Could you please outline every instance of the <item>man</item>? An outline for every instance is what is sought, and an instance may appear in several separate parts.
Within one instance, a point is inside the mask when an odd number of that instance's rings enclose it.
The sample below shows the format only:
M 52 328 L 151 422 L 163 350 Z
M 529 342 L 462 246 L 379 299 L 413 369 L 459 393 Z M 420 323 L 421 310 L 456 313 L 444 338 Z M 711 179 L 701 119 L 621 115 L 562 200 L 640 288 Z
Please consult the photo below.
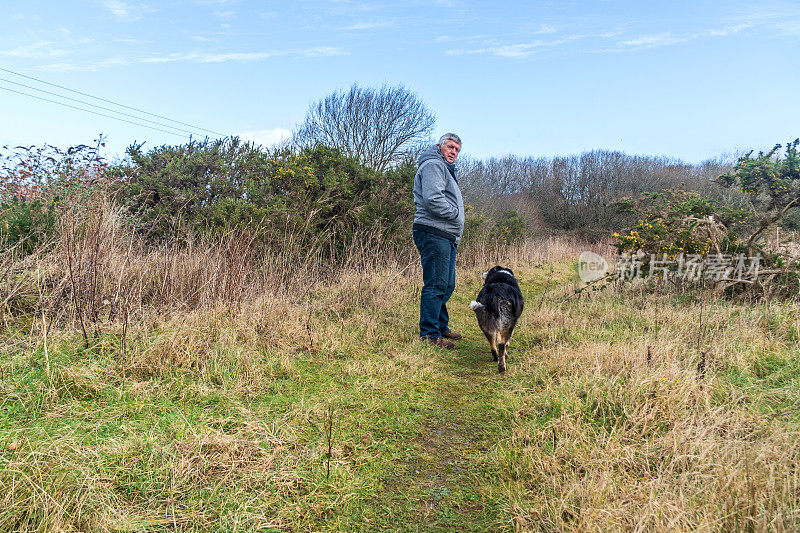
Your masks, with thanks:
M 455 287 L 455 264 L 457 247 L 462 237 L 464 226 L 464 206 L 456 175 L 454 163 L 461 148 L 461 140 L 456 134 L 448 133 L 441 137 L 438 143 L 421 154 L 418 161 L 419 166 L 415 178 L 413 192 L 416 209 L 413 226 L 413 239 L 420 253 L 423 272 L 423 286 L 420 304 L 420 336 L 440 347 L 450 349 L 456 347 L 452 341 L 462 338 L 460 334 L 449 329 L 449 317 L 446 305 Z

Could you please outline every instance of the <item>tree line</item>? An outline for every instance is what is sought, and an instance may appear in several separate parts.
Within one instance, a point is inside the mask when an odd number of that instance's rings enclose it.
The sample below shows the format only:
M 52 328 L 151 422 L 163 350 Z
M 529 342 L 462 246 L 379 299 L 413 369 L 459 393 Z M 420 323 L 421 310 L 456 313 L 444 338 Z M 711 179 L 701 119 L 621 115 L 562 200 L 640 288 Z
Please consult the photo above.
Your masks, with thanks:
M 593 231 L 619 226 L 621 214 L 616 207 L 616 202 L 627 197 L 636 197 L 645 193 L 677 188 L 684 188 L 706 194 L 731 195 L 714 184 L 713 180 L 731 168 L 733 162 L 725 159 L 711 159 L 698 164 L 689 164 L 677 159 L 663 156 L 647 156 L 631 155 L 616 151 L 594 150 L 575 155 L 542 157 L 509 155 L 484 159 L 464 159 L 459 165 L 463 192 L 469 203 L 494 216 L 499 212 L 512 208 L 522 212 L 530 224 L 539 224 L 548 229 Z
M 414 212 L 411 196 L 416 156 L 434 141 L 435 115 L 412 90 L 401 85 L 372 88 L 353 84 L 349 89 L 334 92 L 311 104 L 289 143 L 279 147 L 261 147 L 234 137 L 161 146 L 145 150 L 142 145 L 131 145 L 125 160 L 109 165 L 99 156 L 99 147 L 49 148 L 19 147 L 1 153 L 0 190 L 6 243 L 54 226 L 59 202 L 75 197 L 73 184 L 103 184 L 108 193 L 153 240 L 185 230 L 218 233 L 234 228 L 261 231 L 265 239 L 280 243 L 280 234 L 298 229 L 309 238 L 333 235 L 331 247 L 352 238 L 359 228 L 374 227 L 386 238 L 403 239 Z M 457 164 L 461 187 L 468 205 L 468 231 L 483 227 L 483 235 L 518 239 L 531 232 L 579 231 L 588 236 L 607 236 L 609 229 L 621 226 L 626 215 L 617 209 L 618 201 L 650 192 L 681 188 L 740 202 L 736 192 L 718 187 L 713 180 L 731 169 L 734 160 L 714 159 L 692 165 L 670 157 L 629 155 L 618 151 L 595 150 L 576 155 L 546 157 L 510 155 L 481 159 L 460 158 Z

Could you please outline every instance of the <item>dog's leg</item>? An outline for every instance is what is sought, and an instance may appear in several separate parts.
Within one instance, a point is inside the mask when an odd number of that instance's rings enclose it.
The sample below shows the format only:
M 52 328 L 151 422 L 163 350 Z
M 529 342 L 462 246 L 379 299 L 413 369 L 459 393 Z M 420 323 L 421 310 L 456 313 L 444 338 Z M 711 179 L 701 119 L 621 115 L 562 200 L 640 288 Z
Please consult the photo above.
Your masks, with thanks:
M 497 357 L 498 365 L 498 372 L 503 374 L 506 370 L 506 342 L 507 340 L 506 335 L 504 335 L 502 331 L 496 331 L 493 337 L 493 346 L 495 347 L 498 358 Z
M 493 336 L 488 333 L 484 332 L 485 337 L 486 337 L 488 342 L 489 342 L 493 358 L 493 362 L 498 360 L 498 356 L 497 352 L 495 348 L 495 343 L 493 337 Z

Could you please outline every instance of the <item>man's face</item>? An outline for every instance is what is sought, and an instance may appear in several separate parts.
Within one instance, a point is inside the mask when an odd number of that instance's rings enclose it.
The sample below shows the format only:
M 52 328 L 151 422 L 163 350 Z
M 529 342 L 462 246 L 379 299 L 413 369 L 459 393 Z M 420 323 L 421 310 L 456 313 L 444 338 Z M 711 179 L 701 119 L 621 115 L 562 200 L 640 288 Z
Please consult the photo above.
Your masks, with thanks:
M 450 163 L 454 163 L 459 152 L 461 147 L 462 146 L 451 139 L 448 139 L 443 143 L 439 145 L 442 154 L 446 160 Z

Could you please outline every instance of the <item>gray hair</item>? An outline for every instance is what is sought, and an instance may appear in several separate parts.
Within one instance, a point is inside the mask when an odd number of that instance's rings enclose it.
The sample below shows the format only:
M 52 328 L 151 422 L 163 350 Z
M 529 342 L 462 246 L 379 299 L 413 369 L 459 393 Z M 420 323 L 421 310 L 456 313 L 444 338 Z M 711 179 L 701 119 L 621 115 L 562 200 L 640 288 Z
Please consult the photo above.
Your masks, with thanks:
M 462 142 L 459 136 L 453 133 L 445 133 L 439 140 L 438 145 L 442 145 L 444 143 L 449 140 L 453 140 L 455 142 L 460 146 L 462 145 Z

